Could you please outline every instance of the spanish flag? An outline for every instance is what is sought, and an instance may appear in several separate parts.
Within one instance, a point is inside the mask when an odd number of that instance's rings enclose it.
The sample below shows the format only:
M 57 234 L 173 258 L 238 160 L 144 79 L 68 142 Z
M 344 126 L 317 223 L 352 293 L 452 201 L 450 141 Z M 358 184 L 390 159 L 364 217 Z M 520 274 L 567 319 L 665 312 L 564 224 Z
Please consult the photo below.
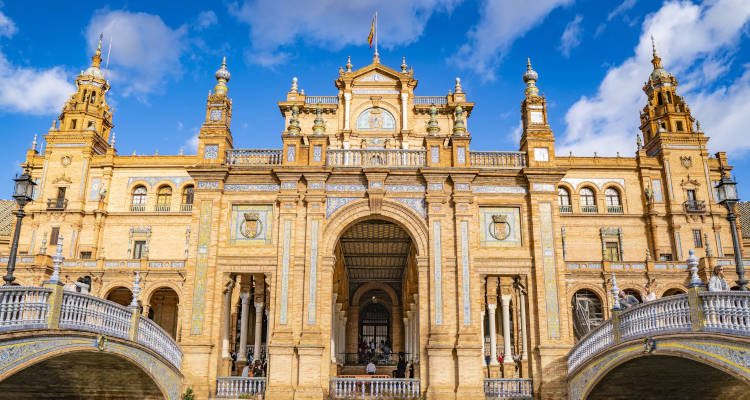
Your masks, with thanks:
M 372 48 L 375 34 L 376 25 L 377 13 L 376 13 L 372 21 L 370 33 L 369 32 L 368 39 L 369 47 Z

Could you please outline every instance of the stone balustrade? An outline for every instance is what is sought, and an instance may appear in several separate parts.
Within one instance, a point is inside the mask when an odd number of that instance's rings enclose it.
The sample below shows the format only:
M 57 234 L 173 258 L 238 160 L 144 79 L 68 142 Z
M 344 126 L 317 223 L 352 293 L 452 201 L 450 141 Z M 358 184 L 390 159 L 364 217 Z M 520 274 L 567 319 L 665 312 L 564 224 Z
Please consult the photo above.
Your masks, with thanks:
M 434 104 L 436 105 L 447 104 L 447 96 L 414 96 L 414 105 L 430 105 Z
M 568 355 L 568 369 L 571 374 L 584 363 L 616 344 L 653 335 L 686 332 L 713 332 L 736 335 L 750 336 L 750 292 L 705 292 L 696 287 L 690 289 L 688 294 L 675 295 L 645 303 L 623 311 L 613 310 L 613 318 L 606 321 L 583 337 L 573 348 Z
M 230 150 L 226 150 L 226 165 L 233 167 L 273 166 L 282 164 L 282 150 L 278 149 L 234 149 Z
M 339 98 L 338 96 L 305 96 L 305 104 L 338 104 Z
M 426 150 L 379 149 L 327 149 L 327 165 L 332 166 L 359 167 L 371 167 L 375 166 L 390 167 L 421 167 L 426 165 Z
M 46 283 L 44 287 L 0 286 L 0 332 L 4 332 L 33 329 L 64 329 L 91 332 L 137 342 L 158 354 L 179 370 L 181 365 L 182 351 L 174 340 L 151 320 L 141 316 L 137 307 L 125 307 L 113 302 L 89 295 L 75 292 L 64 291 L 59 283 Z
M 476 151 L 470 151 L 469 153 L 470 163 L 471 167 L 486 168 L 521 168 L 526 167 L 526 152 L 498 152 Z
M 367 398 L 419 398 L 420 394 L 420 379 L 386 378 L 370 378 L 348 377 L 340 377 L 330 379 L 330 397 L 336 399 Z
M 216 398 L 248 398 L 248 396 L 262 395 L 265 393 L 266 383 L 266 377 L 217 377 L 217 385 Z
M 533 399 L 533 386 L 531 378 L 489 378 L 484 380 L 484 391 L 486 399 L 500 399 L 504 400 L 509 399 L 517 400 L 526 399 Z

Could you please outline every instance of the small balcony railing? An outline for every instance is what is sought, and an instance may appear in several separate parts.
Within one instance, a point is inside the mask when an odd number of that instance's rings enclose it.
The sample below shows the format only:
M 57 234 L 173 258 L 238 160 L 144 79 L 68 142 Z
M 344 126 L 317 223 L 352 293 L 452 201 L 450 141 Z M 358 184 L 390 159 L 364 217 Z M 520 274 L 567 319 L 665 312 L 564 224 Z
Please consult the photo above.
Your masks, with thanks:
M 686 212 L 691 213 L 705 213 L 706 209 L 705 201 L 701 200 L 688 200 L 683 203 Z
M 337 377 L 330 380 L 330 397 L 334 399 L 345 399 L 362 398 L 377 399 L 381 398 L 386 399 L 417 399 L 420 395 L 420 379 L 388 378 L 354 377 Z
M 562 214 L 569 214 L 573 212 L 572 207 L 572 205 L 560 205 L 559 208 L 559 212 Z
M 379 149 L 366 150 L 360 149 L 327 149 L 327 165 L 332 166 L 363 167 L 421 167 L 426 165 L 426 150 Z
M 437 104 L 435 105 L 443 104 L 447 104 L 447 98 L 444 96 L 414 96 L 414 105 L 426 105 Z
M 146 208 L 145 204 L 132 204 L 130 208 L 130 211 L 133 212 L 145 212 L 146 210 Z
M 496 152 L 474 151 L 469 151 L 471 167 L 486 168 L 522 168 L 526 166 L 526 152 Z
M 598 213 L 598 206 L 596 205 L 582 205 L 581 208 L 582 213 L 589 214 L 594 214 Z
M 180 209 L 181 212 L 192 212 L 193 206 L 192 202 L 191 204 L 181 204 Z
M 157 204 L 155 207 L 155 211 L 158 212 L 169 212 L 171 207 L 170 206 L 169 204 Z
M 515 400 L 528 399 L 533 399 L 533 387 L 531 378 L 489 378 L 484 380 L 484 387 L 485 399 L 511 399 Z
M 266 383 L 266 377 L 217 377 L 217 389 L 216 398 L 250 398 L 250 396 L 262 395 L 265 393 Z
M 338 96 L 306 96 L 305 101 L 306 104 L 338 104 L 339 99 Z
M 282 150 L 278 149 L 234 149 L 232 150 L 226 150 L 226 164 L 232 167 L 246 167 L 259 166 L 282 165 Z
M 611 214 L 622 214 L 623 212 L 623 206 L 621 205 L 608 205 L 607 208 L 607 212 Z
M 51 198 L 47 200 L 47 209 L 50 210 L 62 210 L 66 209 L 68 204 L 68 200 L 64 198 Z

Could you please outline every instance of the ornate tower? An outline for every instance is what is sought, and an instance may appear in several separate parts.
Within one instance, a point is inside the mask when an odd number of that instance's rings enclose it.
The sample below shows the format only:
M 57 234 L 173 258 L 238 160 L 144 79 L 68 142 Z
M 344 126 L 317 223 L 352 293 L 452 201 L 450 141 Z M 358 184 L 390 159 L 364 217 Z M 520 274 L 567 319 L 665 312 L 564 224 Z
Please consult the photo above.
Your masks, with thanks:
M 110 87 L 100 67 L 101 61 L 101 36 L 90 67 L 80 73 L 76 80 L 77 90 L 64 105 L 61 113 L 52 126 L 47 137 L 48 144 L 59 143 L 85 143 L 87 148 L 93 148 L 95 152 L 101 154 L 107 151 L 110 133 L 113 127 L 111 107 L 106 103 L 106 94 Z M 59 128 L 56 126 L 59 121 Z
M 524 92 L 526 96 L 521 105 L 523 132 L 520 143 L 520 150 L 524 151 L 528 154 L 529 166 L 551 166 L 554 162 L 554 135 L 548 123 L 547 117 L 546 100 L 544 96 L 539 96 L 539 89 L 535 86 L 538 79 L 538 73 L 532 69 L 530 59 L 527 59 L 527 70 L 523 76 L 523 80 L 527 87 Z
M 231 119 L 232 103 L 231 99 L 227 95 L 228 89 L 227 84 L 231 76 L 226 67 L 226 57 L 224 57 L 220 69 L 216 71 L 215 76 L 218 82 L 215 86 L 213 95 L 210 90 L 207 101 L 205 120 L 200 130 L 199 137 L 198 155 L 207 163 L 217 163 L 222 164 L 225 160 L 225 150 L 233 148 L 233 141 L 230 128 Z
M 689 108 L 682 97 L 677 95 L 676 90 L 678 82 L 674 76 L 662 68 L 661 60 L 656 51 L 652 38 L 653 57 L 652 62 L 654 68 L 643 88 L 648 98 L 647 104 L 640 115 L 641 123 L 640 127 L 644 140 L 644 147 L 648 155 L 652 156 L 660 153 L 666 144 L 670 142 L 681 142 L 691 138 L 699 142 L 703 147 L 708 139 L 703 137 L 702 132 L 694 132 L 693 127 L 694 119 L 691 115 Z

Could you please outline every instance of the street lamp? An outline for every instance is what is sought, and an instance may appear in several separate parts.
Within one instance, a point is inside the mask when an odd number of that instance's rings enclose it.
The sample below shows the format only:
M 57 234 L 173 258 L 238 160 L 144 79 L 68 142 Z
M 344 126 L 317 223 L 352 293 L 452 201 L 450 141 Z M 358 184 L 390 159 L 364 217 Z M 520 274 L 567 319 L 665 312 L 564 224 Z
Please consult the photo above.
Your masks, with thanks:
M 721 179 L 716 187 L 717 191 L 718 202 L 728 209 L 727 219 L 729 219 L 733 242 L 736 271 L 738 278 L 737 283 L 739 286 L 739 290 L 746 291 L 748 290 L 746 286 L 748 282 L 744 277 L 744 268 L 741 253 L 739 239 L 737 235 L 736 222 L 737 217 L 734 211 L 735 206 L 739 200 L 736 187 L 736 181 L 731 180 L 724 172 Z
M 27 166 L 23 173 L 15 178 L 15 187 L 13 197 L 18 205 L 18 209 L 15 213 L 17 220 L 7 266 L 7 273 L 3 278 L 7 285 L 11 285 L 15 279 L 13 275 L 15 268 L 17 250 L 21 227 L 21 222 L 25 215 L 24 206 L 32 200 L 33 189 L 36 184 L 32 179 Z

